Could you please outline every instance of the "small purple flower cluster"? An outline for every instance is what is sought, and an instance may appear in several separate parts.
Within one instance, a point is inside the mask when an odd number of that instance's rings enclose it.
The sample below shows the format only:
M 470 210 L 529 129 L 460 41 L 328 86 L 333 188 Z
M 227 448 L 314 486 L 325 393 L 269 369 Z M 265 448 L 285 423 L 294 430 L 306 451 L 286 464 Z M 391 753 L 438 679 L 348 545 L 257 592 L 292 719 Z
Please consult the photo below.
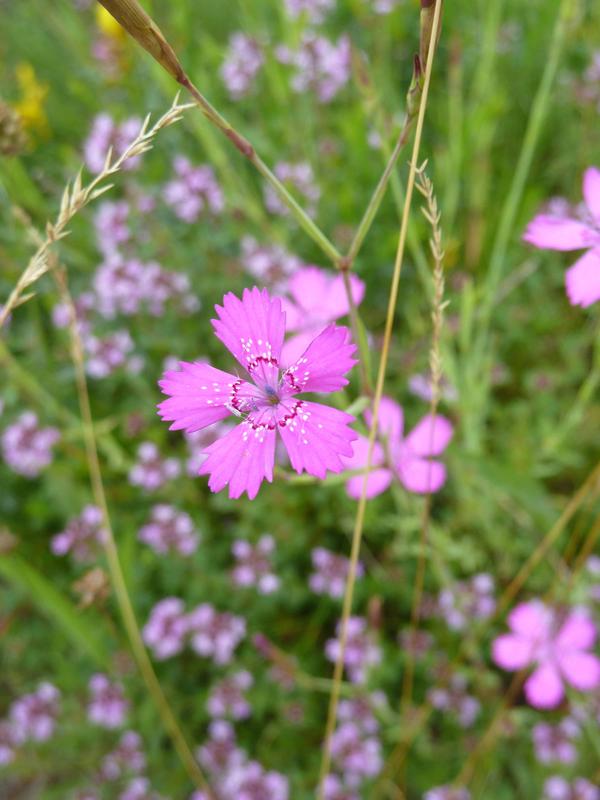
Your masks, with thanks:
M 286 288 L 288 278 L 300 267 L 302 262 L 295 256 L 287 252 L 283 247 L 276 245 L 261 246 L 252 236 L 243 236 L 241 243 L 242 252 L 241 259 L 244 269 L 259 282 L 270 287 L 274 291 L 282 291 Z
M 101 113 L 94 118 L 90 133 L 84 145 L 84 157 L 86 165 L 92 173 L 100 173 L 103 169 L 108 152 L 112 149 L 113 159 L 121 156 L 137 136 L 141 128 L 141 120 L 137 118 L 130 118 L 119 124 L 115 123 L 111 116 L 106 113 Z M 129 157 L 122 167 L 127 170 L 133 170 L 139 165 L 140 156 Z
M 585 778 L 579 776 L 570 782 L 562 776 L 552 776 L 545 781 L 542 800 L 600 800 L 600 788 Z
M 246 753 L 237 746 L 234 729 L 231 724 L 223 720 L 216 720 L 209 726 L 209 740 L 197 750 L 197 759 L 210 776 L 213 790 L 219 800 L 250 800 L 257 797 L 263 800 L 288 800 L 289 794 L 288 781 L 284 776 L 274 771 L 265 770 L 258 762 L 248 760 Z M 195 792 L 189 800 L 207 800 L 206 796 L 201 792 Z
M 256 586 L 261 594 L 270 594 L 278 589 L 280 583 L 279 579 L 272 571 L 271 559 L 275 546 L 274 538 L 269 535 L 262 535 L 255 546 L 244 540 L 235 540 L 232 546 L 232 554 L 236 560 L 236 564 L 231 573 L 233 583 L 239 587 L 245 587 Z
M 41 682 L 35 692 L 25 695 L 15 700 L 10 707 L 8 722 L 15 742 L 20 744 L 30 740 L 40 742 L 49 740 L 54 731 L 59 711 L 60 692 L 56 687 L 48 682 Z
M 349 568 L 350 562 L 346 557 L 334 553 L 322 547 L 312 549 L 311 556 L 314 571 L 309 578 L 309 584 L 312 591 L 318 594 L 326 594 L 336 600 L 343 596 Z M 356 577 L 360 578 L 364 573 L 364 566 L 358 561 L 356 573 Z
M 309 21 L 314 24 L 322 22 L 328 12 L 335 7 L 335 0 L 285 0 L 285 8 L 290 17 L 296 19 L 305 14 Z
M 102 525 L 103 521 L 101 509 L 93 505 L 87 505 L 78 516 L 70 520 L 66 528 L 52 538 L 50 547 L 53 554 L 57 556 L 63 556 L 70 553 L 76 562 L 84 562 L 92 560 L 100 547 L 106 540 L 106 532 Z
M 328 776 L 326 787 L 326 797 L 334 799 L 357 796 L 352 793 L 361 788 L 364 783 L 377 775 L 383 765 L 381 746 L 378 736 L 379 724 L 374 712 L 385 702 L 382 693 L 373 694 L 342 700 L 339 705 L 338 725 L 332 736 L 331 745 L 332 764 L 338 773 Z
M 324 37 L 308 31 L 303 35 L 298 48 L 294 50 L 286 46 L 276 47 L 276 57 L 281 63 L 291 66 L 294 70 L 291 80 L 291 87 L 298 95 L 310 90 L 315 93 L 320 103 L 325 104 L 330 102 L 348 82 L 351 71 L 351 46 L 349 36 L 343 35 L 335 43 Z
M 91 677 L 89 684 L 90 698 L 87 709 L 88 719 L 99 726 L 111 729 L 121 727 L 125 722 L 129 706 L 124 694 L 123 688 L 120 684 L 111 682 L 105 674 L 96 674 Z
M 446 622 L 449 628 L 456 631 L 462 631 L 475 620 L 483 620 L 488 619 L 494 614 L 496 607 L 496 601 L 494 595 L 495 587 L 493 577 L 487 573 L 480 573 L 465 581 L 459 581 L 441 591 L 438 596 L 437 603 L 437 611 Z
M 371 633 L 367 627 L 367 619 L 357 616 L 352 616 L 348 619 L 344 660 L 345 667 L 351 681 L 355 683 L 365 683 L 369 669 L 381 662 L 381 650 L 374 641 Z M 326 657 L 333 662 L 337 660 L 340 649 L 341 622 L 336 625 L 336 638 L 327 640 L 325 650 Z
M 211 167 L 207 165 L 195 166 L 184 156 L 176 156 L 173 162 L 173 167 L 176 177 L 164 186 L 164 198 L 168 205 L 172 207 L 176 215 L 185 222 L 192 223 L 196 221 L 204 211 L 218 216 L 223 210 L 224 206 L 223 194 Z
M 53 455 L 52 448 L 60 439 L 59 430 L 53 427 L 42 428 L 39 424 L 37 415 L 31 411 L 25 411 L 11 424 L 4 429 L 1 438 L 1 447 L 4 460 L 13 471 L 27 478 L 36 478 L 52 461 Z
M 247 719 L 251 714 L 251 707 L 243 693 L 253 685 L 252 675 L 247 670 L 241 670 L 223 679 L 211 689 L 207 702 L 207 710 L 211 717 L 218 719 L 229 717 L 235 720 Z
M 230 663 L 234 651 L 247 632 L 244 619 L 227 612 L 218 612 L 210 603 L 203 603 L 187 614 L 182 600 L 169 596 L 155 605 L 143 630 L 144 641 L 151 648 L 156 659 L 164 660 L 181 652 L 189 641 L 191 648 L 199 655 L 212 658 L 215 664 L 222 665 Z
M 137 461 L 129 472 L 129 481 L 132 485 L 139 486 L 148 492 L 157 490 L 169 481 L 179 477 L 181 470 L 181 466 L 179 460 L 175 458 L 162 458 L 156 444 L 152 442 L 144 442 L 139 445 L 137 452 Z
M 232 99 L 238 100 L 249 94 L 253 90 L 257 76 L 264 63 L 264 54 L 258 41 L 242 32 L 235 32 L 230 36 L 228 48 L 220 72 L 222 80 Z
M 173 301 L 182 313 L 191 313 L 199 309 L 199 300 L 191 294 L 189 279 L 185 274 L 166 270 L 155 262 L 142 262 L 135 258 L 126 258 L 114 251 L 98 268 L 94 277 L 94 288 L 97 310 L 104 318 L 113 319 L 117 314 L 132 315 L 139 313 L 144 306 L 152 316 L 163 316 L 167 302 Z
M 105 756 L 101 766 L 100 775 L 104 781 L 114 781 L 127 774 L 140 774 L 146 767 L 146 758 L 141 746 L 141 737 L 136 732 L 129 730 L 123 733 L 115 749 Z
M 155 552 L 162 555 L 173 551 L 183 556 L 191 556 L 197 548 L 199 540 L 199 535 L 190 516 L 186 512 L 181 512 L 169 504 L 158 504 L 152 508 L 150 521 L 141 528 L 138 533 L 138 539 L 151 547 Z
M 292 163 L 284 162 L 278 162 L 274 168 L 275 176 L 289 188 L 298 192 L 305 204 L 305 209 L 309 216 L 315 216 L 320 195 L 320 189 L 316 183 L 311 165 L 307 162 Z M 273 214 L 284 216 L 289 216 L 289 210 L 275 191 L 269 184 L 264 187 L 264 199 L 267 209 Z
M 450 676 L 447 685 L 433 688 L 428 691 L 427 697 L 433 708 L 453 714 L 457 719 L 461 727 L 468 728 L 472 726 L 480 712 L 481 706 L 478 700 L 466 692 L 467 682 L 466 677 L 459 673 L 455 673 Z
M 576 742 L 580 734 L 580 726 L 573 718 L 567 717 L 556 725 L 543 722 L 536 724 L 532 730 L 532 736 L 536 758 L 539 763 L 546 764 L 552 763 L 573 764 L 577 759 L 577 751 Z

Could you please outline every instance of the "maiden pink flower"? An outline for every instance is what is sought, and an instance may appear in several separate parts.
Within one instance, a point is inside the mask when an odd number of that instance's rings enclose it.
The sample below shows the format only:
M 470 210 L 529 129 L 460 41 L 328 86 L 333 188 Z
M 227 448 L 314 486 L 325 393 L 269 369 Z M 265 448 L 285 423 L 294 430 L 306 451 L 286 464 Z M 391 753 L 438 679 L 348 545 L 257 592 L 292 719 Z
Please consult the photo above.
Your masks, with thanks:
M 407 490 L 416 493 L 437 492 L 446 481 L 446 470 L 444 464 L 431 458 L 442 454 L 453 436 L 453 427 L 449 420 L 439 414 L 434 418 L 429 415 L 424 416 L 408 435 L 403 436 L 403 411 L 400 405 L 388 397 L 383 397 L 379 408 L 379 431 L 381 439 L 387 439 L 387 447 L 393 469 L 385 466 L 386 452 L 382 444 L 376 440 L 373 452 L 372 467 L 367 483 L 367 497 L 371 498 L 387 490 L 395 474 Z M 360 434 L 353 446 L 353 456 L 344 460 L 347 469 L 360 469 L 366 467 L 368 459 L 368 439 Z M 359 499 L 362 490 L 363 475 L 357 475 L 347 480 L 346 489 L 351 498 Z
M 289 280 L 288 289 L 291 299 L 283 298 L 283 308 L 286 314 L 287 330 L 295 333 L 285 344 L 283 350 L 283 361 L 288 365 L 297 360 L 315 337 L 328 325 L 349 313 L 348 299 L 341 275 L 332 275 L 326 271 L 314 266 L 308 266 L 297 270 Z M 365 287 L 364 282 L 354 275 L 350 275 L 350 280 L 353 300 L 357 307 L 364 297 Z
M 586 207 L 583 216 L 551 213 L 538 215 L 530 223 L 523 237 L 525 241 L 539 248 L 566 251 L 587 249 L 586 253 L 577 260 L 574 265 L 567 270 L 565 278 L 567 295 L 571 304 L 587 307 L 600 299 L 600 170 L 591 166 L 585 171 L 583 181 L 583 195 Z
M 234 414 L 241 422 L 205 450 L 208 455 L 198 474 L 209 475 L 209 488 L 216 493 L 228 485 L 230 498 L 239 498 L 245 491 L 252 500 L 264 479 L 272 482 L 278 431 L 295 470 L 324 478 L 328 470 L 337 473 L 345 469 L 341 457 L 352 455 L 351 443 L 357 436 L 348 426 L 355 418 L 343 412 L 318 403 L 297 399 L 296 395 L 302 392 L 334 392 L 348 384 L 344 375 L 357 363 L 352 357 L 355 350 L 347 328 L 330 325 L 315 338 L 296 362 L 282 371 L 281 358 L 286 319 L 279 299 L 272 299 L 267 290 L 245 289 L 241 300 L 231 293 L 225 295 L 222 306 L 215 306 L 219 319 L 212 321 L 215 333 L 247 372 L 252 382 L 200 362 L 181 362 L 181 371 L 166 371 L 159 384 L 164 393 L 171 396 L 158 405 L 160 417 L 173 422 L 170 429 L 194 432 Z
M 595 624 L 583 609 L 572 609 L 564 616 L 537 600 L 519 604 L 510 614 L 507 621 L 511 632 L 497 637 L 493 644 L 492 655 L 494 662 L 504 670 L 515 671 L 535 664 L 535 670 L 525 683 L 524 690 L 527 701 L 536 708 L 555 708 L 564 697 L 564 684 L 567 683 L 579 691 L 590 691 L 600 686 L 600 659 L 589 651 L 595 643 L 597 632 Z

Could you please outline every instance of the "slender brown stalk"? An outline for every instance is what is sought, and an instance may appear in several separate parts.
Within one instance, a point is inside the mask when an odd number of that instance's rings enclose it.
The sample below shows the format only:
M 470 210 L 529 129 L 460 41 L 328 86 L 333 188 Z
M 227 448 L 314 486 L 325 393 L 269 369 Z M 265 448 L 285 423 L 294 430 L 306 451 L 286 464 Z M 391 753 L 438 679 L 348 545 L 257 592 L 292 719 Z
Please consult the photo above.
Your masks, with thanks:
M 110 577 L 119 609 L 135 660 L 148 690 L 156 705 L 163 723 L 190 778 L 198 788 L 206 792 L 211 800 L 215 800 L 213 793 L 188 744 L 157 677 L 143 642 L 121 565 L 112 527 L 102 477 L 85 372 L 83 347 L 79 331 L 75 307 L 69 290 L 65 271 L 56 265 L 55 274 L 64 302 L 68 305 L 70 316 L 69 330 L 71 341 L 71 355 L 75 371 L 76 383 L 82 421 L 89 472 L 94 502 L 101 510 L 103 518 L 103 528 L 106 532 L 104 547 Z
M 334 669 L 332 687 L 326 725 L 317 796 L 319 800 L 323 800 L 325 779 L 329 771 L 331 760 L 331 740 L 335 726 L 346 647 L 348 622 L 351 611 L 358 559 L 362 536 L 367 499 L 366 494 L 367 490 L 368 472 L 371 466 L 378 422 L 379 410 L 386 374 L 401 272 L 406 241 L 412 196 L 415 182 L 418 159 L 431 76 L 438 29 L 441 21 L 441 1 L 435 4 L 432 33 L 430 38 L 427 65 L 418 115 L 398 244 L 388 305 L 382 350 L 379 366 L 373 405 L 373 413 L 369 435 L 369 447 L 364 479 L 354 525 L 348 574 L 345 590 L 340 628 L 339 650 Z

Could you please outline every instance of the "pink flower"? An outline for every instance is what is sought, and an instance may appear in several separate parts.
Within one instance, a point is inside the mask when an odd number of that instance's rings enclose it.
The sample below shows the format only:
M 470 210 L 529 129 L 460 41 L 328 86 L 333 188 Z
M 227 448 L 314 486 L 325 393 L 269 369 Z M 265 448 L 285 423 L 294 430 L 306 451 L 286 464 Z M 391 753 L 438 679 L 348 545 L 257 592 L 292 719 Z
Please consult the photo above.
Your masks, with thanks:
M 344 468 L 340 457 L 351 455 L 351 443 L 357 435 L 347 426 L 354 418 L 334 408 L 295 398 L 301 392 L 334 392 L 349 383 L 344 376 L 356 362 L 352 357 L 355 347 L 350 341 L 348 328 L 331 325 L 323 330 L 293 365 L 281 372 L 281 356 L 286 318 L 279 299 L 272 299 L 266 289 L 244 290 L 242 301 L 231 293 L 225 295 L 222 306 L 215 306 L 219 319 L 211 321 L 216 334 L 250 376 L 252 383 L 203 363 L 181 362 L 181 371 L 167 371 L 159 383 L 164 393 L 171 396 L 157 407 L 162 418 L 173 422 L 170 429 L 194 432 L 233 414 L 241 418 L 241 423 L 206 449 L 208 457 L 200 469 L 200 475 L 209 475 L 209 488 L 216 493 L 229 484 L 229 497 L 238 498 L 246 491 L 250 500 L 255 497 L 263 480 L 272 481 L 277 430 L 280 434 L 294 470 L 324 478 L 327 472 L 341 472 Z
M 232 99 L 238 100 L 251 92 L 254 88 L 256 77 L 264 62 L 264 55 L 260 44 L 254 39 L 241 32 L 236 32 L 230 36 L 226 57 L 220 69 L 221 77 Z
M 408 491 L 416 493 L 437 492 L 446 481 L 446 470 L 443 464 L 431 457 L 441 455 L 448 445 L 453 435 L 453 427 L 449 420 L 439 414 L 434 418 L 429 415 L 424 416 L 408 435 L 403 436 L 403 411 L 400 405 L 388 397 L 382 397 L 379 413 L 379 436 L 387 441 L 387 447 L 392 468 L 385 466 L 387 452 L 379 441 L 375 442 L 372 460 L 372 469 L 367 482 L 367 497 L 371 498 L 385 491 L 395 475 Z M 344 460 L 347 469 L 360 469 L 366 467 L 368 458 L 368 439 L 360 434 L 353 446 L 353 456 Z M 351 498 L 359 499 L 362 490 L 363 475 L 357 475 L 347 480 L 346 489 Z
M 275 548 L 275 541 L 271 535 L 262 535 L 254 547 L 246 540 L 235 540 L 232 546 L 232 552 L 236 560 L 236 564 L 232 571 L 232 580 L 235 585 L 241 587 L 256 586 L 261 594 L 270 594 L 278 589 L 280 582 L 278 577 L 273 573 L 272 560 L 272 555 Z
M 113 161 L 122 155 L 137 136 L 141 127 L 141 121 L 137 118 L 130 118 L 119 124 L 115 123 L 109 114 L 101 113 L 94 118 L 91 131 L 84 145 L 84 156 L 87 167 L 93 173 L 100 173 L 103 168 L 108 151 L 112 147 L 113 155 Z M 133 156 L 126 160 L 123 166 L 124 170 L 132 170 L 137 166 L 140 160 L 140 156 Z
M 290 364 L 297 360 L 315 337 L 329 324 L 348 314 L 349 310 L 348 298 L 345 289 L 343 279 L 340 275 L 332 275 L 326 271 L 314 266 L 308 266 L 296 271 L 289 280 L 288 289 L 291 299 L 283 298 L 283 308 L 286 314 L 287 329 L 295 334 L 285 344 L 283 350 L 283 363 Z M 359 305 L 364 297 L 365 285 L 357 276 L 350 275 L 352 295 L 355 305 Z
M 493 643 L 492 656 L 495 663 L 505 670 L 516 671 L 533 664 L 536 668 L 524 685 L 525 696 L 530 705 L 539 708 L 555 708 L 563 699 L 565 682 L 580 691 L 590 691 L 600 686 L 600 659 L 588 651 L 593 647 L 597 633 L 595 624 L 583 609 L 573 609 L 563 616 L 537 599 L 519 605 L 509 614 L 508 623 L 511 633 L 499 636 Z
M 251 714 L 251 707 L 243 693 L 253 685 L 253 679 L 250 673 L 244 669 L 225 678 L 212 688 L 207 701 L 207 709 L 211 717 L 219 719 L 229 716 L 236 720 L 247 719 Z
M 129 705 L 124 696 L 122 685 L 115 683 L 111 683 L 105 674 L 94 674 L 90 680 L 89 687 L 91 697 L 87 710 L 89 720 L 107 729 L 117 728 L 124 724 Z
M 530 223 L 523 237 L 525 241 L 539 248 L 566 251 L 582 249 L 587 250 L 566 273 L 565 279 L 567 295 L 571 304 L 587 307 L 600 299 L 600 170 L 591 166 L 585 171 L 583 180 L 584 212 L 581 216 L 551 213 L 538 215 Z
M 142 633 L 145 644 L 153 651 L 154 657 L 158 660 L 164 660 L 173 656 L 182 651 L 188 630 L 188 623 L 184 611 L 183 601 L 174 597 L 168 597 L 156 604 L 152 610 L 148 621 L 144 627 Z

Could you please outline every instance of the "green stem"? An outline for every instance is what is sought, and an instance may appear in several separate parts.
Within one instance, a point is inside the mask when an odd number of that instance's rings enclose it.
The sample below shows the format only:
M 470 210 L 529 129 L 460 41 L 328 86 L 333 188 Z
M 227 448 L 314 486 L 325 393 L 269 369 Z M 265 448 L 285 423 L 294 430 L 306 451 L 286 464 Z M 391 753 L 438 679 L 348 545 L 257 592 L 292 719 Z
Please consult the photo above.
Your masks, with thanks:
M 337 265 L 342 257 L 339 251 L 307 214 L 257 153 L 249 141 L 234 129 L 231 125 L 210 103 L 201 93 L 193 83 L 187 78 L 181 82 L 190 93 L 202 112 L 209 121 L 218 128 L 253 165 L 277 194 L 280 199 L 287 207 L 300 226 L 325 254 Z
M 385 194 L 386 190 L 399 156 L 407 142 L 415 117 L 407 114 L 394 148 L 388 159 L 385 169 L 376 187 L 360 222 L 345 259 L 347 264 L 351 267 L 355 260 L 370 229 Z

